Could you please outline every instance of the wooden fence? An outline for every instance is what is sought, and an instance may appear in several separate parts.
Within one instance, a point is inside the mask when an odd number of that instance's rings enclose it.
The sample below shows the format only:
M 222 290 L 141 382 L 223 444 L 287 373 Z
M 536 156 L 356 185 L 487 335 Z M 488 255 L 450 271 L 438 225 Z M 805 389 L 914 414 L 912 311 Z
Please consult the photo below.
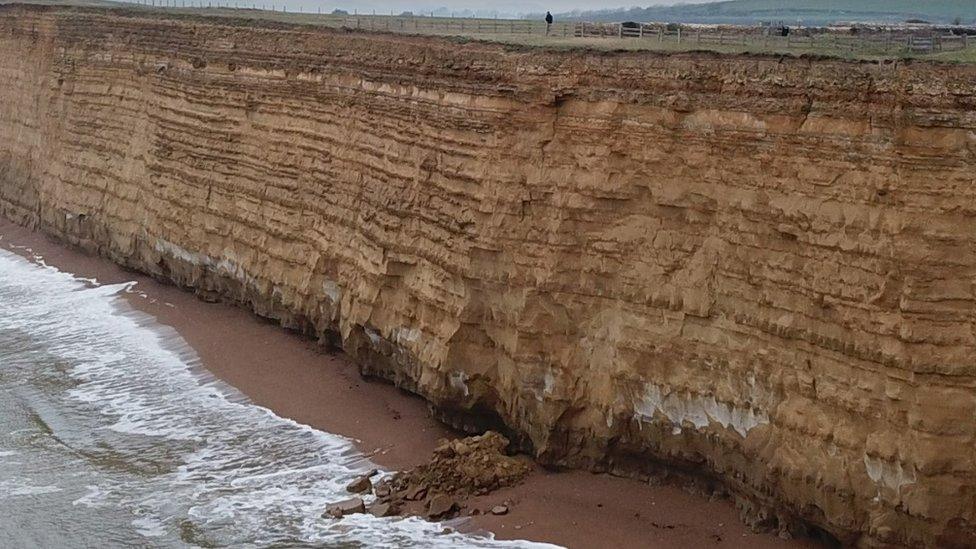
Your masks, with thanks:
M 727 32 L 715 30 L 692 29 L 677 27 L 672 30 L 663 25 L 630 23 L 599 23 L 577 22 L 572 35 L 578 38 L 630 38 L 668 43 L 709 46 L 760 47 L 764 49 L 801 49 L 861 52 L 896 52 L 927 53 L 962 50 L 976 45 L 976 38 L 963 35 L 906 33 L 866 33 L 853 35 L 827 32 L 814 34 L 793 33 L 783 36 L 757 31 Z
M 340 16 L 335 23 L 340 27 L 373 30 L 384 30 L 408 32 L 448 34 L 526 35 L 546 36 L 547 30 L 545 22 L 525 20 L 497 19 L 451 18 L 404 16 L 356 16 Z M 549 36 L 573 37 L 574 26 L 572 23 L 552 24 L 548 31 Z

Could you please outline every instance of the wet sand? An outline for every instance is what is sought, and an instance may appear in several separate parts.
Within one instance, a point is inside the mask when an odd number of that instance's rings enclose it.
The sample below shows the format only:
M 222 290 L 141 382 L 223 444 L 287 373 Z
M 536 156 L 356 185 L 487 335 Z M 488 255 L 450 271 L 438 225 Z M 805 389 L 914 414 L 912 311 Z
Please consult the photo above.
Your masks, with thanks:
M 108 261 L 69 249 L 43 236 L 0 219 L 0 247 L 28 257 L 41 256 L 46 264 L 104 283 L 138 282 L 126 297 L 134 307 L 155 317 L 162 324 L 171 326 L 195 349 L 207 370 L 247 395 L 254 403 L 272 409 L 278 415 L 355 440 L 359 448 L 377 464 L 390 469 L 406 469 L 425 461 L 440 438 L 458 436 L 430 417 L 425 401 L 384 382 L 361 378 L 355 365 L 341 354 L 328 354 L 315 342 L 281 328 L 233 305 L 200 301 L 190 293 L 139 274 L 125 271 Z M 507 501 L 511 511 L 505 516 L 480 515 L 456 525 L 463 530 L 491 530 L 498 538 L 543 541 L 575 548 L 724 547 L 819 547 L 812 540 L 783 540 L 769 534 L 753 534 L 739 520 L 729 500 L 712 501 L 671 486 L 656 486 L 634 480 L 579 472 L 550 472 L 538 467 L 524 484 L 467 501 L 466 513 L 476 507 L 483 511 Z

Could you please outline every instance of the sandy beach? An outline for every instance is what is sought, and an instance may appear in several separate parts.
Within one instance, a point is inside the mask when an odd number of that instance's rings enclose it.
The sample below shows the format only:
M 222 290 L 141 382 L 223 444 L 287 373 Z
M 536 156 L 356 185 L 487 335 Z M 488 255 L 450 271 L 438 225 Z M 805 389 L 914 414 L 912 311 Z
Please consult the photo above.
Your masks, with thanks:
M 406 469 L 425 461 L 440 438 L 459 436 L 431 418 L 425 402 L 384 382 L 364 379 L 342 354 L 330 354 L 315 342 L 290 332 L 231 304 L 203 302 L 188 292 L 120 268 L 106 260 L 70 250 L 37 233 L 0 220 L 0 247 L 31 258 L 42 257 L 46 264 L 102 283 L 137 282 L 126 298 L 136 308 L 155 317 L 162 324 L 173 327 L 198 354 L 207 369 L 248 396 L 255 404 L 269 408 L 283 417 L 353 439 L 364 454 L 385 469 Z M 633 480 L 580 472 L 551 472 L 538 467 L 523 485 L 468 500 L 462 515 L 508 501 L 511 512 L 503 516 L 482 515 L 459 521 L 456 526 L 463 530 L 489 530 L 501 539 L 527 539 L 574 547 L 817 547 L 812 540 L 784 540 L 770 534 L 753 534 L 738 519 L 737 512 L 728 500 L 710 500 L 672 486 L 657 486 Z

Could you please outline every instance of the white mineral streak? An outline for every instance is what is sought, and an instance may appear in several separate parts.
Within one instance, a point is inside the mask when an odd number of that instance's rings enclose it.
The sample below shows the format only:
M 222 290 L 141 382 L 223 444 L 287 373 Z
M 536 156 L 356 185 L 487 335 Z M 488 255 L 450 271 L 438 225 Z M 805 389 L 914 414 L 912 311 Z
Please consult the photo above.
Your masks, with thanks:
M 639 420 L 652 420 L 657 413 L 663 414 L 675 427 L 675 434 L 680 433 L 680 428 L 687 423 L 701 430 L 714 422 L 726 428 L 731 427 L 744 438 L 752 428 L 769 423 L 769 418 L 765 411 L 718 401 L 712 396 L 701 396 L 688 393 L 680 393 L 667 388 L 648 383 L 641 398 L 635 404 L 634 409 Z
M 902 463 L 898 462 L 892 463 L 884 460 L 869 456 L 865 454 L 864 459 L 865 468 L 869 477 L 875 483 L 899 492 L 903 486 L 914 484 L 917 479 L 915 468 L 911 467 L 906 468 Z

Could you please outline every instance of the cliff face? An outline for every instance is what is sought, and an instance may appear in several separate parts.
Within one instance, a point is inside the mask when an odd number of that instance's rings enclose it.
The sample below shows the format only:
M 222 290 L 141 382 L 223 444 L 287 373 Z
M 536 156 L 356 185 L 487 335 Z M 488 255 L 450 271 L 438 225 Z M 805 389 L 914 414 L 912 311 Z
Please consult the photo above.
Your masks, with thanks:
M 829 60 L 517 50 L 491 45 L 211 20 L 150 18 L 133 13 L 0 8 L 0 213 L 209 297 L 235 300 L 283 324 L 339 342 L 369 373 L 385 376 L 431 400 L 449 419 L 474 427 L 500 420 L 546 463 L 641 473 L 666 467 L 719 480 L 762 526 L 813 524 L 854 545 L 961 545 L 976 542 L 976 308 L 976 67 L 858 63 Z

